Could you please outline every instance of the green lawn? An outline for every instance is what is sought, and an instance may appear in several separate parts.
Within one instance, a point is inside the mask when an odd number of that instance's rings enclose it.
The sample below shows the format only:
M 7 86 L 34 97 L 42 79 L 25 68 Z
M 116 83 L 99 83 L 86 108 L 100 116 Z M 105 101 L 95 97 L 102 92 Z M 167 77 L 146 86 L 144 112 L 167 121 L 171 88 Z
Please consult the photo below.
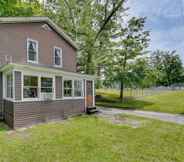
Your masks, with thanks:
M 139 120 L 143 120 L 143 124 L 138 128 L 134 128 L 124 125 L 116 125 L 104 119 L 90 116 L 82 116 L 58 123 L 52 123 L 35 126 L 26 130 L 18 131 L 9 133 L 4 126 L 0 123 L 0 161 L 5 162 L 79 162 L 183 162 L 184 156 L 183 152 L 184 146 L 184 126 L 153 120 L 135 117 L 121 116 L 121 120 L 125 120 L 127 118 Z
M 156 94 L 149 96 L 135 98 L 131 97 L 127 97 L 124 102 L 125 103 L 120 102 L 119 98 L 119 94 L 118 92 L 113 90 L 111 91 L 97 90 L 97 94 L 103 96 L 101 97 L 103 98 L 96 102 L 98 106 L 114 107 L 118 108 L 137 109 L 142 110 L 157 111 L 162 112 L 175 113 L 184 114 L 184 91 L 177 91 L 161 92 L 158 94 Z

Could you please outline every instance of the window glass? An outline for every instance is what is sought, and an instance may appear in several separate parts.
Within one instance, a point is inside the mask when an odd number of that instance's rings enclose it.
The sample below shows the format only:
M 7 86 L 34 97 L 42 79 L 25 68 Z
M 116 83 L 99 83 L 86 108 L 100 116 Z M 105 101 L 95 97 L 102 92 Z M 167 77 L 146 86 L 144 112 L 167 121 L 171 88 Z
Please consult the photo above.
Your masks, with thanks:
M 62 52 L 60 48 L 54 48 L 54 64 L 58 66 L 61 66 L 62 64 Z
M 72 97 L 72 80 L 64 80 L 64 97 Z
M 38 45 L 36 41 L 28 40 L 28 60 L 34 62 L 38 61 L 37 58 L 38 52 L 37 54 L 38 49 L 37 51 L 38 48 Z
M 23 91 L 24 95 L 24 98 L 37 98 L 38 96 L 38 77 L 34 76 L 24 76 L 24 93 Z
M 82 81 L 80 80 L 74 80 L 74 95 L 75 97 L 79 97 L 83 96 L 83 94 Z
M 41 80 L 41 92 L 44 93 L 52 93 L 53 88 L 52 87 L 52 78 L 48 78 L 42 77 Z
M 10 75 L 9 73 L 6 77 L 6 97 L 11 98 L 13 98 L 13 77 L 12 72 Z

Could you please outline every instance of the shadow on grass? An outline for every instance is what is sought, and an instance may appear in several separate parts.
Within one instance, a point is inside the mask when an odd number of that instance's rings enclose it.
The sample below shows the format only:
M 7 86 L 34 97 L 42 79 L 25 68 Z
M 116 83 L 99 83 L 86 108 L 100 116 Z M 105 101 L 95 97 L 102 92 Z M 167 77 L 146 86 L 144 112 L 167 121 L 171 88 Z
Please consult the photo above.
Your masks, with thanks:
M 10 129 L 4 122 L 0 122 L 0 132 L 5 131 L 11 130 Z
M 123 102 L 118 98 L 113 98 L 115 97 L 110 98 L 104 97 L 100 97 L 102 98 L 97 98 L 96 101 L 96 105 L 99 106 L 110 107 L 122 109 L 134 110 L 139 109 L 144 109 L 144 107 L 149 106 L 154 104 L 154 103 L 142 100 L 139 100 L 132 97 L 125 97 Z

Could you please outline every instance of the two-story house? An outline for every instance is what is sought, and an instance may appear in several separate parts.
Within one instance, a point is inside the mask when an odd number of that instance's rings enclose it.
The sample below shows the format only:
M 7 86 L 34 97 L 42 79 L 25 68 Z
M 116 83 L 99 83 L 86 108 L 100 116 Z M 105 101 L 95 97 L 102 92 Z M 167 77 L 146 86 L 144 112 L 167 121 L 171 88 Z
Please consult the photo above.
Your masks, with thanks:
M 0 111 L 1 115 L 2 113 L 5 121 L 10 127 L 17 128 L 31 125 L 37 123 L 53 120 L 62 119 L 70 115 L 80 114 L 86 111 L 87 106 L 95 106 L 94 89 L 94 76 L 80 74 L 76 72 L 76 64 L 77 46 L 70 37 L 66 35 L 60 27 L 59 27 L 48 18 L 44 17 L 9 17 L 7 18 L 0 18 Z

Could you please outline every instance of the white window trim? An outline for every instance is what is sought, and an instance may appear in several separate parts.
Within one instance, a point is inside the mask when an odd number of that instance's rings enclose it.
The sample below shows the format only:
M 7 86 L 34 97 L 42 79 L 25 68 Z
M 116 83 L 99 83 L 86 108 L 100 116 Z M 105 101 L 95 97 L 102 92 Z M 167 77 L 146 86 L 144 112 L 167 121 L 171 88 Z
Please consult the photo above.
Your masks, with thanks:
M 76 86 L 72 85 L 74 86 L 73 89 L 74 93 L 73 91 L 74 95 L 74 97 L 77 98 L 85 97 L 84 96 L 84 81 L 80 79 L 75 79 L 74 78 L 73 83 L 74 84 L 75 81 L 81 81 L 82 85 L 81 84 L 82 88 L 82 95 L 80 96 L 75 96 L 75 87 Z
M 54 67 L 58 67 L 62 68 L 63 66 L 63 53 L 62 48 L 55 46 L 54 45 L 53 52 L 53 63 Z M 60 65 L 56 65 L 55 62 L 55 49 L 59 49 L 61 51 L 60 56 L 60 62 L 61 64 Z
M 12 103 L 15 99 L 15 92 L 14 77 L 14 71 L 12 70 L 13 71 L 9 71 L 5 73 L 3 73 L 3 84 L 2 82 L 3 86 L 3 99 L 10 101 L 12 101 Z M 7 87 L 6 83 L 7 85 L 7 80 L 6 76 L 11 73 L 12 73 L 12 82 L 13 82 L 12 86 L 13 94 L 12 99 L 11 97 L 7 97 Z
M 22 98 L 23 96 L 22 100 L 25 101 L 39 101 L 40 96 L 39 85 L 39 81 L 40 83 L 39 78 L 39 76 L 35 75 L 23 74 L 22 77 L 23 75 L 22 82 Z M 37 96 L 39 97 L 33 98 L 24 98 L 24 76 L 29 76 L 38 77 L 38 91 L 37 94 L 38 92 Z
M 23 102 L 30 101 L 46 101 L 40 97 L 41 95 L 41 77 L 52 78 L 53 82 L 53 96 L 52 100 L 56 100 L 55 95 L 55 75 L 47 74 L 43 74 L 39 73 L 41 74 L 36 74 L 33 72 L 22 72 L 22 100 Z M 24 98 L 24 93 L 23 95 L 24 89 L 24 76 L 34 76 L 38 77 L 38 97 L 36 98 Z
M 39 61 L 38 60 L 39 56 L 38 58 L 39 53 L 39 49 L 38 51 L 39 47 L 39 42 L 36 40 L 29 38 L 27 38 L 27 62 L 30 63 L 34 63 L 38 64 Z M 29 45 L 28 47 L 29 42 L 28 44 L 29 41 L 35 42 L 36 44 L 36 61 L 29 60 L 29 52 L 28 54 L 29 49 L 28 51 Z
M 73 80 L 70 78 L 63 78 L 62 85 L 62 89 L 63 99 L 73 99 L 73 93 L 74 95 L 73 88 L 74 84 L 73 86 Z M 64 94 L 64 81 L 68 81 L 66 80 L 71 80 L 72 82 L 72 96 L 68 97 L 65 97 Z
M 12 70 L 13 74 L 13 83 L 14 81 L 13 88 L 13 97 L 12 99 L 8 98 L 5 97 L 5 90 L 6 90 L 5 86 L 3 86 L 3 97 L 6 101 L 7 100 L 14 102 L 28 102 L 41 101 L 45 101 L 44 99 L 40 98 L 40 91 L 41 85 L 40 79 L 41 77 L 45 77 L 52 78 L 53 80 L 53 101 L 62 100 L 70 100 L 85 99 L 86 93 L 86 79 L 81 78 L 73 76 L 65 75 L 61 75 L 44 72 L 29 71 L 21 69 L 14 69 Z M 24 98 L 24 92 L 23 94 L 24 84 L 24 75 L 33 76 L 39 77 L 38 78 L 38 97 L 36 98 Z M 19 100 L 15 100 L 15 89 L 14 72 L 17 71 L 21 72 L 21 82 L 22 80 L 21 87 L 21 91 L 22 91 L 21 95 L 21 99 Z M 64 80 L 72 80 L 72 84 L 73 88 L 72 93 L 72 97 L 64 97 Z M 56 76 L 60 76 L 63 78 L 62 83 L 62 97 L 60 98 L 56 98 L 56 89 L 55 78 Z M 82 96 L 80 97 L 75 97 L 74 94 L 74 80 L 80 80 L 82 83 Z M 5 74 L 6 74 L 12 71 L 3 72 L 3 84 L 4 85 L 5 81 Z M 92 102 L 95 104 L 95 101 Z M 85 84 L 85 88 L 84 86 Z M 94 86 L 93 87 L 94 89 Z
M 62 88 L 63 100 L 67 100 L 78 99 L 84 99 L 85 98 L 84 93 L 84 83 L 83 79 L 76 78 L 64 77 L 63 76 Z M 70 97 L 65 97 L 64 94 L 64 81 L 67 80 L 72 80 L 72 96 Z M 76 97 L 78 96 L 74 96 L 74 80 L 77 80 L 82 82 L 82 96 Z

